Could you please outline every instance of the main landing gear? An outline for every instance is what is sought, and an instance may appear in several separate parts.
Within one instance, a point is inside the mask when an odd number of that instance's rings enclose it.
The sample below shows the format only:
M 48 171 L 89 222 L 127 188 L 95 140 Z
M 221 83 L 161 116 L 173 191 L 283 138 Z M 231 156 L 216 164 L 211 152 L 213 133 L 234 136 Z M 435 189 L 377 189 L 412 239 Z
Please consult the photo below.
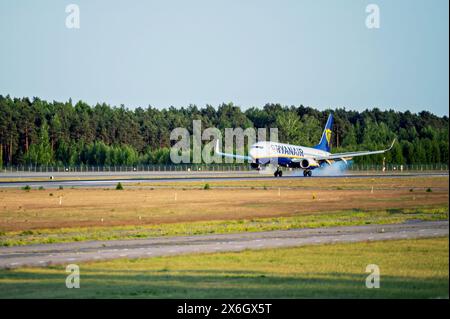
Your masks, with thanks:
M 303 173 L 304 177 L 311 177 L 312 175 L 312 171 L 310 170 L 304 170 Z
M 274 172 L 274 176 L 277 177 L 282 177 L 282 170 L 280 168 L 276 168 L 278 169 Z

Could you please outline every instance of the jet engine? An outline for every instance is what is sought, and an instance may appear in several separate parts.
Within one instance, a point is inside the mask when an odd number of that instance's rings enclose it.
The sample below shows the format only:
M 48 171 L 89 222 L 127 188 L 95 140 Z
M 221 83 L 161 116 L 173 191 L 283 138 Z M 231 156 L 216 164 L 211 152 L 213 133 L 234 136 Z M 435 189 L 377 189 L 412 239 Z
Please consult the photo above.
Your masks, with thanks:
M 307 158 L 300 160 L 300 167 L 303 169 L 314 168 L 319 166 L 319 165 L 315 160 L 311 159 L 305 159 Z

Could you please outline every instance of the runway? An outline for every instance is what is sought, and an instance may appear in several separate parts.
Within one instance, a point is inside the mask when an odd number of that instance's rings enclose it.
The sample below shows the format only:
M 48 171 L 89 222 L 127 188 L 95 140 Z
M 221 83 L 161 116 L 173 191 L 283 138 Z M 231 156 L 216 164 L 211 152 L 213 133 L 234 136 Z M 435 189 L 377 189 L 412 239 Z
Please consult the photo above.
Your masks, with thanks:
M 8 247 L 0 247 L 0 268 L 12 268 L 28 266 L 39 267 L 59 264 L 64 265 L 90 261 L 107 260 L 121 258 L 142 258 L 199 253 L 228 252 L 235 252 L 247 249 L 260 249 L 290 247 L 307 245 L 330 244 L 356 242 L 437 237 L 448 236 L 449 232 L 449 221 L 436 221 L 434 222 L 412 222 L 401 224 L 336 227 L 247 233 L 173 237 L 165 237 L 131 240 L 100 241 Z
M 185 172 L 165 172 L 142 174 L 134 176 L 125 176 L 121 179 L 119 175 L 110 175 L 106 174 L 96 175 L 74 175 L 68 174 L 55 176 L 53 180 L 34 180 L 31 178 L 44 177 L 40 174 L 36 175 L 0 175 L 0 188 L 20 188 L 27 185 L 33 188 L 43 187 L 46 188 L 71 187 L 81 187 L 85 188 L 100 187 L 113 187 L 119 182 L 123 184 L 138 183 L 203 182 L 232 181 L 271 180 L 308 179 L 313 178 L 317 179 L 332 178 L 397 178 L 449 176 L 448 172 L 398 173 L 365 174 L 347 173 L 339 175 L 305 177 L 296 175 L 286 175 L 277 178 L 267 174 L 260 174 L 257 172 L 246 172 L 193 172 L 189 174 Z M 4 181 L 9 178 L 20 178 L 20 181 Z

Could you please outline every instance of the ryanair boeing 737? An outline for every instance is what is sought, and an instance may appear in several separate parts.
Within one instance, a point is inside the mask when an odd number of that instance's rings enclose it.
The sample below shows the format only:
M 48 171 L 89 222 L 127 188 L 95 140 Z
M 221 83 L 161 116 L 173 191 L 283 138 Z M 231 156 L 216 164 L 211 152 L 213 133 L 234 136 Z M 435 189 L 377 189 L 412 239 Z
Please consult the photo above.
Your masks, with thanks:
M 353 157 L 383 153 L 389 151 L 395 143 L 395 138 L 389 148 L 384 150 L 370 151 L 365 151 L 338 153 L 332 154 L 330 145 L 333 120 L 332 114 L 330 114 L 326 123 L 320 142 L 316 146 L 308 147 L 265 141 L 255 143 L 251 147 L 248 156 L 244 156 L 219 152 L 219 140 L 216 144 L 215 153 L 222 156 L 244 159 L 249 161 L 254 169 L 260 170 L 262 166 L 273 164 L 277 168 L 273 176 L 281 178 L 282 174 L 280 167 L 286 167 L 303 169 L 303 176 L 312 176 L 312 170 L 325 165 L 330 165 L 336 161 L 344 161 L 345 163 Z

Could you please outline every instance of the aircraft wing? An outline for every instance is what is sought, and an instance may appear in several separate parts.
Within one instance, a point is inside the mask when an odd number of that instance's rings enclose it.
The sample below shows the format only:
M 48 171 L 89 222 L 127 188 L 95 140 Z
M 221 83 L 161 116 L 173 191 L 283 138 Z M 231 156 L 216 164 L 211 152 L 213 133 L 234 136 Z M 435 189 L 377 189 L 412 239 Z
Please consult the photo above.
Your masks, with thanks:
M 253 161 L 252 157 L 243 155 L 232 154 L 228 153 L 224 153 L 219 151 L 219 140 L 217 140 L 216 143 L 215 150 L 215 154 L 222 156 L 231 158 L 240 159 L 244 160 Z
M 371 151 L 365 151 L 351 152 L 339 153 L 331 154 L 327 156 L 320 156 L 313 158 L 318 161 L 335 160 L 344 160 L 344 161 L 354 157 L 367 155 L 378 154 L 386 152 L 392 149 L 393 146 L 396 140 L 395 138 L 389 148 L 383 150 Z

